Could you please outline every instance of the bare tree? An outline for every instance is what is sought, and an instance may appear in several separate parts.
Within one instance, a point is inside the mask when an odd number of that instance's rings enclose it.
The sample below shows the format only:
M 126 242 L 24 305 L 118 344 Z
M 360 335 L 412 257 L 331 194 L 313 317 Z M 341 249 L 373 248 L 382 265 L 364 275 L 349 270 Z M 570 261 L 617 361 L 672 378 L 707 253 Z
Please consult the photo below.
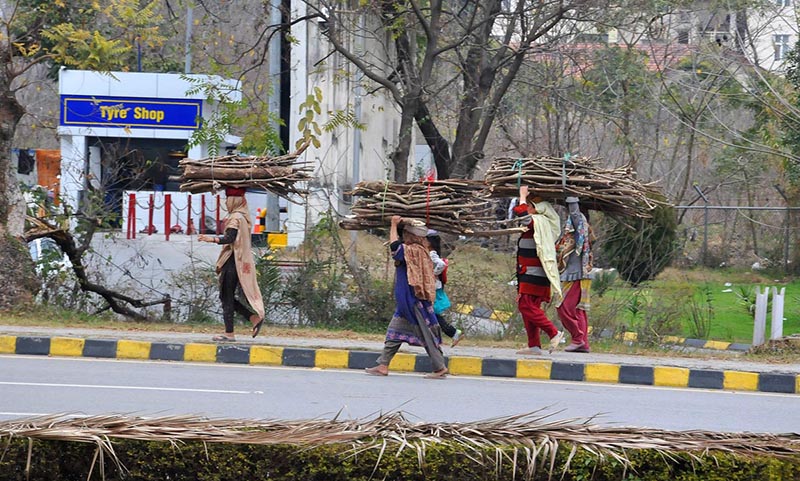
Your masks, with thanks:
M 579 24 L 600 18 L 607 10 L 608 3 L 603 1 L 576 0 L 564 2 L 534 1 L 504 2 L 500 0 L 451 2 L 439 0 L 424 5 L 414 0 L 372 2 L 354 12 L 343 2 L 324 0 L 306 3 L 324 19 L 332 47 L 360 69 L 368 79 L 387 91 L 401 111 L 400 140 L 392 156 L 396 180 L 405 180 L 405 163 L 409 153 L 413 119 L 431 149 L 439 178 L 470 176 L 484 155 L 484 149 L 498 114 L 497 108 L 513 83 L 520 69 L 533 52 L 546 50 L 560 38 L 574 33 Z M 430 107 L 435 97 L 446 90 L 454 102 L 454 135 L 443 134 L 442 125 L 447 125 L 447 112 L 433 112 Z M 350 38 L 365 36 L 383 47 L 383 55 L 358 55 L 351 45 Z

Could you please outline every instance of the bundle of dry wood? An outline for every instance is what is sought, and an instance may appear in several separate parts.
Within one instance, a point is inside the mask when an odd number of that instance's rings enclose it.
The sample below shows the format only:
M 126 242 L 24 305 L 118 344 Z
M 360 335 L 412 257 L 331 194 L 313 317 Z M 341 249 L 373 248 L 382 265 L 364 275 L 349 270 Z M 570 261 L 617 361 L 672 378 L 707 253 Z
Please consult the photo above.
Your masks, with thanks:
M 193 193 L 214 192 L 227 188 L 254 188 L 263 189 L 286 198 L 291 194 L 301 194 L 305 192 L 297 188 L 296 183 L 311 180 L 311 170 L 306 163 L 295 163 L 297 159 L 308 145 L 304 145 L 295 152 L 281 156 L 273 157 L 269 156 L 251 157 L 236 155 L 219 156 L 200 160 L 182 159 L 179 164 L 182 170 L 180 191 Z
M 361 230 L 389 226 L 392 215 L 423 220 L 430 228 L 446 233 L 473 236 L 490 236 L 521 232 L 525 228 L 509 227 L 500 224 L 495 215 L 493 202 L 483 196 L 477 195 L 486 187 L 481 181 L 459 180 L 446 180 L 442 181 L 426 181 L 414 183 L 398 183 L 382 181 L 360 182 L 350 194 L 358 198 L 351 209 L 353 214 L 340 221 L 341 228 L 352 230 Z
M 546 157 L 520 159 L 514 158 L 504 158 L 496 159 L 487 171 L 485 179 L 490 197 L 518 197 L 519 185 L 527 185 L 532 193 L 552 202 L 563 203 L 565 196 L 578 196 L 582 204 L 591 209 L 615 215 L 642 217 L 649 217 L 652 209 L 663 202 L 663 196 L 653 183 L 643 183 L 638 180 L 634 171 L 628 166 L 615 169 L 599 169 L 597 160 L 584 157 L 573 157 L 568 160 Z

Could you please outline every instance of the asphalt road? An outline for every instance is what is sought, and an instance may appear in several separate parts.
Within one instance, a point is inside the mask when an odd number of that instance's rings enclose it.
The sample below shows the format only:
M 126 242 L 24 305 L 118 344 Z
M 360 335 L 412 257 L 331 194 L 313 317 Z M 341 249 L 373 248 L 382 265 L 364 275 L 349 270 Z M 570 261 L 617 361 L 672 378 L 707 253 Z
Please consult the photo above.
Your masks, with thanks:
M 115 413 L 145 416 L 192 414 L 218 418 L 223 417 L 284 420 L 340 417 L 353 419 L 373 416 L 380 412 L 403 411 L 411 421 L 442 422 L 470 421 L 530 412 L 544 408 L 557 419 L 582 419 L 599 415 L 594 424 L 647 427 L 676 430 L 702 429 L 729 432 L 800 432 L 800 396 L 754 392 L 750 393 L 547 381 L 452 376 L 445 380 L 426 380 L 419 374 L 394 373 L 386 378 L 372 377 L 358 371 L 207 364 L 11 356 L 0 356 L 0 419 L 59 413 L 82 414 L 102 414 Z

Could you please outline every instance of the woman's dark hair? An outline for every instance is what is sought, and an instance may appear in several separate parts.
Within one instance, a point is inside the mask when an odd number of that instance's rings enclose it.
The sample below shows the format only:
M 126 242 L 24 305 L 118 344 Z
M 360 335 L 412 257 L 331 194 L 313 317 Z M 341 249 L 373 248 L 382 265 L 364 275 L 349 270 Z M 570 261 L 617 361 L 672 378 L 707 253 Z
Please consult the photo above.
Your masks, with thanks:
M 433 234 L 435 235 L 430 235 L 426 237 L 431 247 L 437 254 L 441 256 L 441 239 L 439 235 L 437 234 Z

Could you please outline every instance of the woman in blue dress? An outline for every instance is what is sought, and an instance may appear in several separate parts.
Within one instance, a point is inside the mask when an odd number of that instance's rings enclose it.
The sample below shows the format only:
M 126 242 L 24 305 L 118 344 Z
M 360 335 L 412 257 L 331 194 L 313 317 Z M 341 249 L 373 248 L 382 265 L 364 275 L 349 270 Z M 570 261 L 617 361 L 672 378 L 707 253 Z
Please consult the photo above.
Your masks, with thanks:
M 427 228 L 421 221 L 393 216 L 391 220 L 390 237 L 390 248 L 396 267 L 396 275 L 394 292 L 396 307 L 393 317 L 388 327 L 384 347 L 375 367 L 365 369 L 368 374 L 380 376 L 388 376 L 390 362 L 403 343 L 424 347 L 431 360 L 433 372 L 425 377 L 437 379 L 444 378 L 448 372 L 440 346 L 441 342 L 441 331 L 433 307 L 435 295 L 435 277 L 433 273 L 433 267 L 425 241 Z M 400 240 L 398 226 L 403 223 L 403 241 Z

